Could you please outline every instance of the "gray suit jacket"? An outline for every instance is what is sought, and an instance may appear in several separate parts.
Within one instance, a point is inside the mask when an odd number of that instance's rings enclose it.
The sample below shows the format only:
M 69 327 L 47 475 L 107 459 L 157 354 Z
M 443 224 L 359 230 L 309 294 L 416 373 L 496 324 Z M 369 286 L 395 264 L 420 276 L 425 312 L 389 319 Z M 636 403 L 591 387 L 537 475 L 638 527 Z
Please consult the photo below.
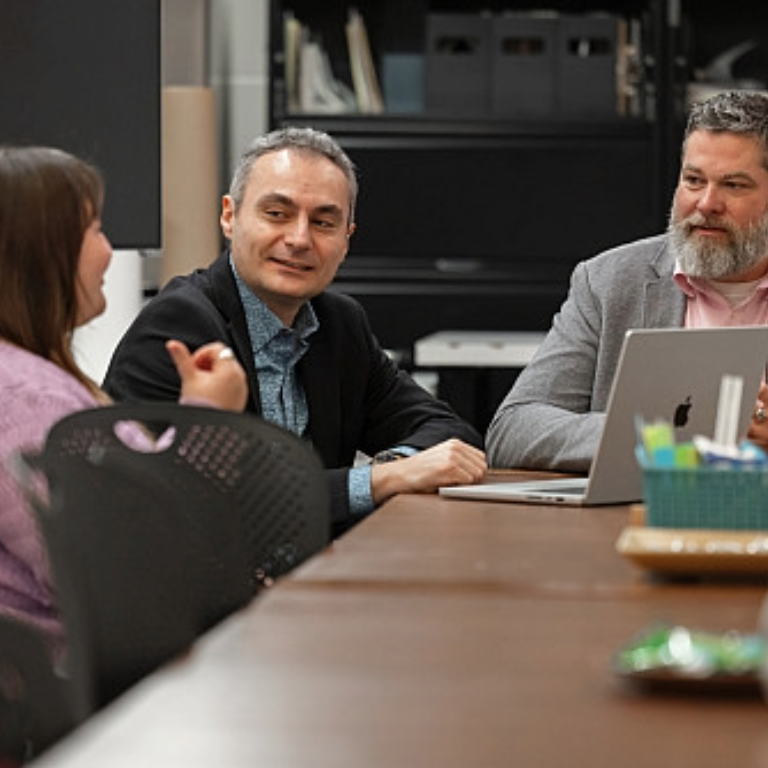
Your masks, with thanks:
M 674 258 L 668 249 L 666 236 L 657 236 L 612 249 L 577 265 L 572 275 L 568 297 L 553 321 L 553 325 L 534 358 L 521 374 L 495 414 L 485 440 L 490 466 L 499 468 L 520 467 L 581 472 L 589 469 L 602 430 L 608 397 L 626 330 L 637 328 L 683 327 L 687 299 L 673 282 Z

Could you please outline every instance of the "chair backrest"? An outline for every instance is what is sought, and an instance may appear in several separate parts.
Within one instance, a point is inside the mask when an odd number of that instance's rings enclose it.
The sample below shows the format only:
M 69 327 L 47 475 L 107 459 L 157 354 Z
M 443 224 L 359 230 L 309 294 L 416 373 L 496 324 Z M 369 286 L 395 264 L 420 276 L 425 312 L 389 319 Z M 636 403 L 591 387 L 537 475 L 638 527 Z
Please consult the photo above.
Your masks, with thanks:
M 108 406 L 74 413 L 53 426 L 41 453 L 23 456 L 26 466 L 36 468 L 47 478 L 47 494 L 33 493 L 36 484 L 34 475 L 23 484 L 32 497 L 48 548 L 65 628 L 71 676 L 83 685 L 81 707 L 98 709 L 166 660 L 178 655 L 202 632 L 250 600 L 261 587 L 284 574 L 329 543 L 329 489 L 318 458 L 307 442 L 255 416 L 171 403 Z M 161 435 L 156 443 L 147 436 Z
M 0 762 L 21 764 L 39 755 L 75 727 L 77 720 L 66 689 L 65 681 L 56 675 L 43 638 L 35 628 L 5 615 L 0 615 Z

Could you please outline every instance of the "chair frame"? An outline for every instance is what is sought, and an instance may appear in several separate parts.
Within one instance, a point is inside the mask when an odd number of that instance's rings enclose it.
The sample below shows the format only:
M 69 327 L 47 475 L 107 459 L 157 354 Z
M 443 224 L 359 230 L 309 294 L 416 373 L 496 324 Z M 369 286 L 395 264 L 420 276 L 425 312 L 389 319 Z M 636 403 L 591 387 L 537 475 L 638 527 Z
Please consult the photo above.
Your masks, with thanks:
M 314 554 L 330 541 L 330 505 L 328 484 L 319 459 L 308 443 L 257 416 L 173 403 L 120 404 L 85 410 L 66 417 L 52 427 L 42 451 L 21 456 L 30 474 L 23 482 L 47 544 L 68 643 L 68 659 L 73 679 L 80 681 L 78 707 L 92 711 L 106 704 L 158 666 L 179 654 L 207 629 L 251 600 L 258 592 Z M 143 445 L 127 445 L 120 429 L 140 441 Z M 40 493 L 40 476 L 46 480 L 46 492 Z

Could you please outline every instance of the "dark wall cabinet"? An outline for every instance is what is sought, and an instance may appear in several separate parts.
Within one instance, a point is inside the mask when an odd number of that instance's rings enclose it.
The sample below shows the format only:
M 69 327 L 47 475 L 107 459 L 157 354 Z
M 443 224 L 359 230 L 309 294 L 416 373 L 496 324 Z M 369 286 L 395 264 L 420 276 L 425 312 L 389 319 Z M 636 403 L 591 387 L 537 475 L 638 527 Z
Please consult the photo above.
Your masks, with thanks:
M 409 357 L 415 339 L 438 330 L 545 330 L 566 294 L 568 276 L 576 262 L 627 240 L 657 233 L 664 228 L 675 180 L 689 83 L 723 71 L 724 64 L 710 66 L 723 53 L 735 48 L 729 70 L 734 82 L 750 87 L 765 86 L 768 6 L 735 0 L 725 13 L 700 7 L 708 4 L 649 0 L 546 3 L 546 13 L 539 4 L 497 0 L 484 3 L 413 0 L 360 0 L 353 4 L 331 0 L 272 0 L 270 125 L 309 125 L 329 131 L 358 165 L 361 187 L 355 236 L 334 288 L 352 294 L 364 304 L 382 344 Z M 361 13 L 385 106 L 381 112 L 323 111 L 301 104 L 294 50 L 321 50 L 321 67 L 352 92 L 356 75 L 345 32 L 351 7 Z M 302 27 L 300 46 L 289 42 L 298 22 Z

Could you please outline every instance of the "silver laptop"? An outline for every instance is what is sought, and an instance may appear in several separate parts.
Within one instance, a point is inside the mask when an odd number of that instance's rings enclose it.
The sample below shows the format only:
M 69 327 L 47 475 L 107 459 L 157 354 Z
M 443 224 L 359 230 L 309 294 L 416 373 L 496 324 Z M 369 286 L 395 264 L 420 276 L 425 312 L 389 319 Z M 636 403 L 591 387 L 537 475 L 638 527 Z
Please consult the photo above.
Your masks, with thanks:
M 635 419 L 638 415 L 647 421 L 662 419 L 674 424 L 676 442 L 686 441 L 697 435 L 714 436 L 721 380 L 724 375 L 740 376 L 744 383 L 737 435 L 745 436 L 768 358 L 768 326 L 697 329 L 640 329 L 627 331 L 610 394 L 603 431 L 588 477 L 493 483 L 439 488 L 440 495 L 450 497 L 517 502 L 573 505 L 577 506 L 628 503 L 642 500 L 642 475 L 635 453 L 637 438 Z

